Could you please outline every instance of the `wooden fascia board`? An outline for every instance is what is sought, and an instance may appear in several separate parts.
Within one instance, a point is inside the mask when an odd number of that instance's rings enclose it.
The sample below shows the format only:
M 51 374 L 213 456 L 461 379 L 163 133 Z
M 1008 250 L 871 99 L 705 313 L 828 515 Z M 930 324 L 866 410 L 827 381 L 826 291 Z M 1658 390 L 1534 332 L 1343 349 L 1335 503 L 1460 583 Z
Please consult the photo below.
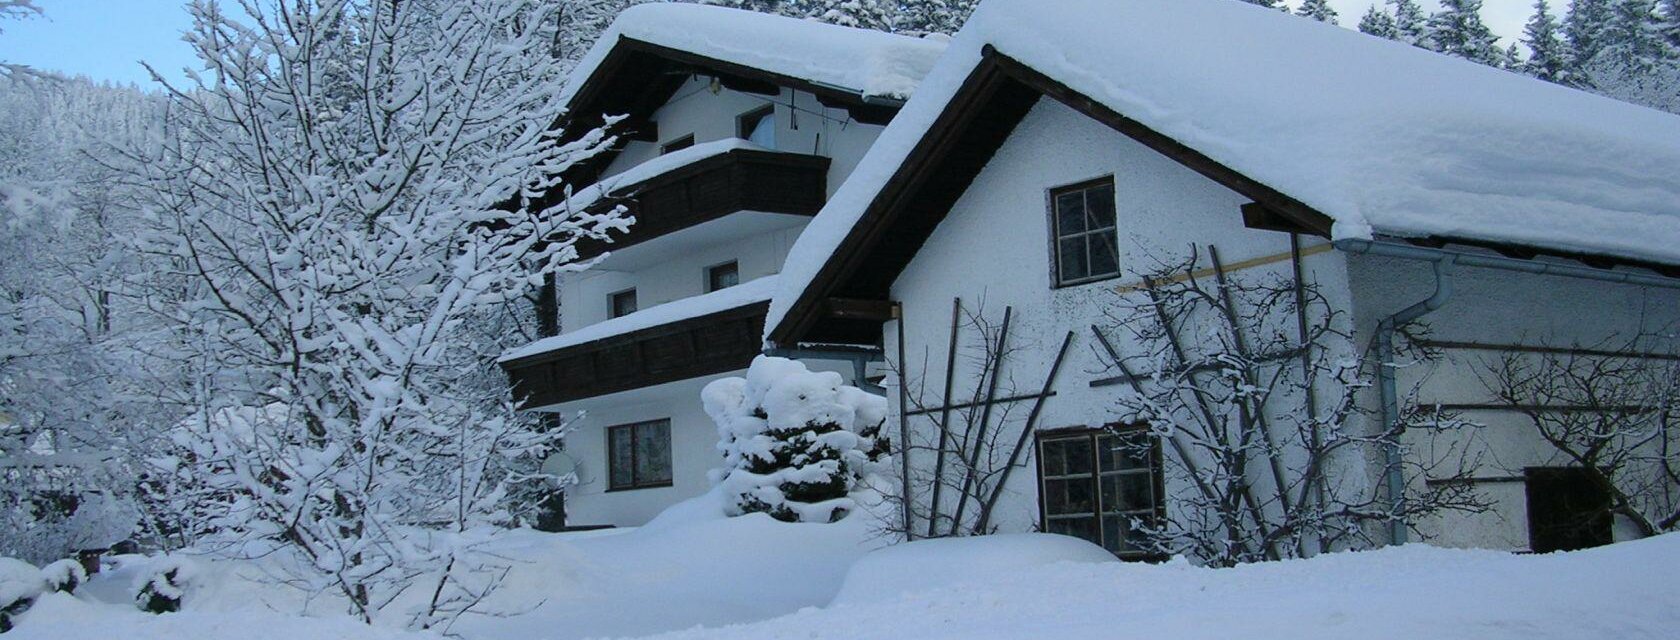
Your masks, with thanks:
M 1001 78 L 999 67 L 983 59 L 962 83 L 961 87 L 867 208 L 824 265 L 804 289 L 769 336 L 771 342 L 780 347 L 795 347 L 798 335 L 804 335 L 819 319 L 829 293 L 844 276 L 854 272 L 866 258 L 866 251 L 885 231 L 896 216 L 894 209 L 928 178 L 942 150 L 954 136 L 960 135 L 962 126 L 974 119 L 975 106 L 996 89 L 996 84 Z
M 712 313 L 636 330 L 587 342 L 527 356 L 500 363 L 501 368 L 506 371 L 545 364 L 583 353 L 599 351 L 691 330 L 696 327 L 765 315 L 768 307 L 768 301 L 760 301 Z

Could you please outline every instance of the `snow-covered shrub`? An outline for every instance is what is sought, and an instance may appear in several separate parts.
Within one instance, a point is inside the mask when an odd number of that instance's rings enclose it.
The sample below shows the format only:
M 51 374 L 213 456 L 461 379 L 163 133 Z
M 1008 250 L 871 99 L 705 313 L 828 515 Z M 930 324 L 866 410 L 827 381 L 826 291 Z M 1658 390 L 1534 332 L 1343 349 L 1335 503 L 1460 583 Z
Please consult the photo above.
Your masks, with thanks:
M 706 411 L 717 422 L 725 465 L 712 473 L 714 482 L 724 484 L 730 515 L 763 512 L 785 522 L 833 522 L 845 516 L 856 505 L 850 495 L 863 476 L 871 472 L 887 448 L 879 433 L 888 411 L 885 399 L 845 384 L 837 373 L 809 371 L 802 362 L 762 355 L 754 360 L 745 378 L 724 378 L 711 383 L 701 392 Z
M 42 568 L 41 575 L 46 584 L 48 589 L 56 592 L 73 593 L 79 586 L 87 581 L 88 576 L 86 570 L 77 559 L 62 559 L 49 564 Z
M 27 610 L 38 596 L 47 590 L 48 586 L 40 570 L 28 563 L 14 558 L 0 557 L 0 633 L 9 630 L 13 625 L 13 617 Z
M 193 565 L 180 558 L 166 557 L 161 559 L 146 571 L 136 587 L 134 599 L 138 608 L 149 613 L 163 613 L 179 611 L 195 573 Z

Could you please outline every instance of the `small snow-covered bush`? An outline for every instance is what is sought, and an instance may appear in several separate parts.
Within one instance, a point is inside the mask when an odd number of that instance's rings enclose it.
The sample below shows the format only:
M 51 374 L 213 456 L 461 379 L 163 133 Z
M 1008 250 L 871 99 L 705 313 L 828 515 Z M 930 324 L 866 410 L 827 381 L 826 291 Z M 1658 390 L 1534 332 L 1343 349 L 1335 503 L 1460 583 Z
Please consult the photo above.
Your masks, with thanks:
M 762 355 L 754 360 L 745 378 L 724 378 L 711 383 L 701 392 L 706 411 L 717 422 L 725 465 L 714 472 L 712 480 L 725 486 L 730 515 L 763 512 L 785 522 L 832 522 L 844 517 L 856 505 L 850 496 L 863 476 L 873 471 L 888 445 L 879 435 L 887 413 L 886 399 L 846 385 L 837 373 L 809 371 L 802 362 Z
M 41 575 L 49 589 L 56 592 L 71 593 L 88 579 L 87 572 L 80 562 L 75 559 L 62 559 L 49 564 L 42 568 Z
M 166 557 L 161 559 L 148 569 L 143 578 L 137 585 L 135 597 L 136 606 L 142 610 L 151 613 L 178 612 L 181 607 L 194 574 L 194 566 L 181 558 Z
M 14 558 L 0 557 L 0 633 L 9 630 L 13 627 L 13 617 L 27 610 L 38 596 L 47 590 L 48 586 L 40 570 L 28 563 Z

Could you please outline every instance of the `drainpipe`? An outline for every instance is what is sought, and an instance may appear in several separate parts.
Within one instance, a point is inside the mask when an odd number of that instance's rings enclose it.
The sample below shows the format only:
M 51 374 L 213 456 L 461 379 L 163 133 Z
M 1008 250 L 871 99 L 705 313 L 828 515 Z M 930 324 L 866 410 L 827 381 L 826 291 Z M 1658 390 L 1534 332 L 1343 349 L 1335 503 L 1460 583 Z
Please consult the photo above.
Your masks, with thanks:
M 1435 278 L 1435 290 L 1431 296 L 1379 321 L 1376 331 L 1377 369 L 1382 406 L 1382 417 L 1385 429 L 1391 429 L 1396 433 L 1385 452 L 1387 471 L 1386 483 L 1393 516 L 1390 522 L 1390 543 L 1396 545 L 1407 543 L 1408 524 L 1401 514 L 1406 506 L 1404 473 L 1402 467 L 1402 452 L 1398 437 L 1406 427 L 1401 423 L 1394 357 L 1394 336 L 1399 328 L 1446 305 L 1454 293 L 1452 273 L 1456 260 L 1450 256 L 1442 256 L 1432 262 Z

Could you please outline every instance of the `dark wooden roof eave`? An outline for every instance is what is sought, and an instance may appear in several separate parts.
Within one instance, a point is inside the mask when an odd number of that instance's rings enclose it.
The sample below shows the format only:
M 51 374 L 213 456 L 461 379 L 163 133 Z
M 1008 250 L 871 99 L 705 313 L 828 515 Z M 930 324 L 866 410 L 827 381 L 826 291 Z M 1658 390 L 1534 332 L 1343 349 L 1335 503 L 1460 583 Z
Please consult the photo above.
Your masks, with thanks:
M 1019 99 L 998 99 L 1014 85 L 1037 96 L 1049 96 L 1277 213 L 1292 225 L 1328 238 L 1332 220 L 1326 215 L 1183 144 L 1113 110 L 987 45 L 979 62 L 944 109 L 810 283 L 769 334 L 770 341 L 781 348 L 799 344 L 822 318 L 827 302 L 866 262 L 880 269 L 883 263 L 869 255 L 870 250 L 902 216 L 904 208 L 942 165 L 951 161 L 967 128 L 982 120 L 997 130 L 961 151 L 971 157 L 964 163 L 966 175 L 944 177 L 942 187 L 965 189 L 1030 108 L 1031 102 L 1022 107 Z M 978 118 L 979 111 L 1001 109 L 1001 119 Z M 905 264 L 886 265 L 894 276 Z M 928 214 L 942 219 L 949 207 Z M 960 192 L 941 199 L 953 202 Z M 857 291 L 844 291 L 849 297 L 859 297 Z M 918 248 L 925 235 L 914 242 Z

